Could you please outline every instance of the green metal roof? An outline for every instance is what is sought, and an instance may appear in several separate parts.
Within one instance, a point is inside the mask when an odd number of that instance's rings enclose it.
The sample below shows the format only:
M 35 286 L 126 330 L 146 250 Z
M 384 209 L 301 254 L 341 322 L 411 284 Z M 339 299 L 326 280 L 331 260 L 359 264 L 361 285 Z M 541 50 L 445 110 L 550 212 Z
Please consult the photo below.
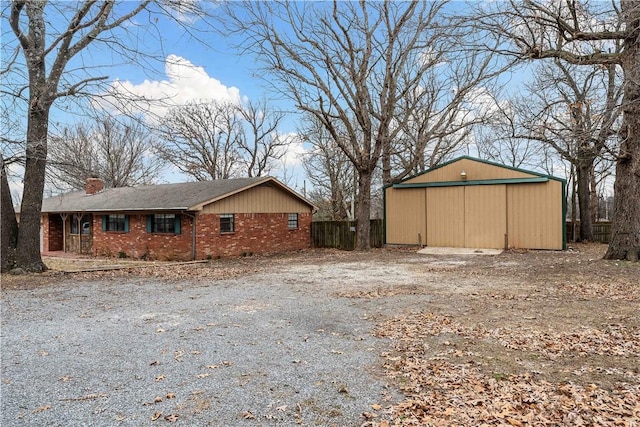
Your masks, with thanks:
M 397 188 L 413 188 L 402 184 L 402 183 L 432 172 L 436 170 L 464 159 L 502 168 L 536 176 L 542 178 L 546 178 L 546 181 L 550 180 L 560 181 L 566 186 L 566 181 L 565 179 L 541 173 L 510 166 L 491 161 L 468 156 L 461 156 L 454 159 L 435 166 L 431 168 L 419 173 L 406 178 L 398 182 L 386 185 L 384 188 L 392 187 Z M 482 180 L 480 181 L 468 181 L 462 184 L 454 182 L 449 182 L 444 185 L 432 185 L 422 185 L 419 187 L 412 187 L 415 188 L 434 186 L 474 185 L 483 185 L 498 184 L 502 183 L 501 180 Z M 520 183 L 518 182 L 504 182 L 507 183 Z M 474 184 L 468 184 L 473 182 L 478 182 Z M 537 181 L 540 182 L 546 182 L 544 181 Z

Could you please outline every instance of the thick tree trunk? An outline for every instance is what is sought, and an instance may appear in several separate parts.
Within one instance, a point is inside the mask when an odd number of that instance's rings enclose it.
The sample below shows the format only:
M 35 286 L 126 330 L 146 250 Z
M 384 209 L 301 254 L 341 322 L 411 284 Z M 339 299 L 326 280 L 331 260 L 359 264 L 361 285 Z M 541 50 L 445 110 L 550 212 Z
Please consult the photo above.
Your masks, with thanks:
M 356 250 L 362 251 L 366 251 L 370 250 L 370 226 L 371 196 L 372 171 L 368 170 L 364 171 L 359 171 L 358 188 L 356 212 L 356 219 L 357 223 L 356 230 Z
M 40 242 L 41 212 L 45 179 L 49 109 L 49 105 L 37 105 L 37 96 L 32 101 L 28 120 L 26 157 L 24 181 L 24 188 L 30 190 L 24 192 L 21 207 L 21 213 L 16 252 L 16 266 L 30 272 L 40 272 L 48 269 L 41 259 Z
M 625 41 L 622 65 L 624 76 L 623 121 L 622 142 L 619 155 L 616 164 L 616 178 L 614 186 L 615 195 L 613 213 L 613 221 L 609 246 L 605 259 L 620 259 L 638 262 L 640 255 L 640 65 L 640 9 L 635 1 L 622 1 L 623 13 L 626 13 L 627 27 L 633 29 L 630 35 Z
M 593 229 L 591 217 L 590 188 L 589 181 L 591 166 L 583 163 L 576 166 L 576 176 L 578 187 L 578 200 L 580 219 L 580 241 L 593 241 Z
M 0 205 L 1 209 L 0 228 L 1 245 L 0 250 L 0 272 L 6 272 L 12 268 L 15 262 L 14 258 L 18 232 L 18 226 L 7 176 L 4 162 L 4 158 L 0 156 L 2 161 L 1 168 L 0 187 L 1 185 Z
M 382 150 L 381 161 L 382 159 L 383 185 L 391 184 L 392 180 L 391 171 L 392 171 L 391 162 L 391 145 L 388 138 L 384 138 L 382 144 Z

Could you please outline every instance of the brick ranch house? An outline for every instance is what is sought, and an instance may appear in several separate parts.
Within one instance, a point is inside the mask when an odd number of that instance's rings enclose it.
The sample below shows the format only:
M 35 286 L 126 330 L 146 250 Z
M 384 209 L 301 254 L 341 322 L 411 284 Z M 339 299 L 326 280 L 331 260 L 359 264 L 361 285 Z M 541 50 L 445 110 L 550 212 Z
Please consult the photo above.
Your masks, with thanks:
M 45 199 L 42 208 L 42 251 L 61 251 L 92 255 L 165 260 L 187 260 L 282 252 L 302 249 L 311 247 L 311 224 L 314 207 L 308 200 L 272 177 L 247 178 L 105 189 L 101 180 L 94 178 L 87 179 L 85 191 L 73 192 Z

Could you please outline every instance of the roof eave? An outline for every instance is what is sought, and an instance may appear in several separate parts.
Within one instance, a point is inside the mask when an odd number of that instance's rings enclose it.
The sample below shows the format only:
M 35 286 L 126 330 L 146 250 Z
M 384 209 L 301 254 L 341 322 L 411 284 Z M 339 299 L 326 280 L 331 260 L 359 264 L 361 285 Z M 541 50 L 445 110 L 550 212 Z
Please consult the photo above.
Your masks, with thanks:
M 120 212 L 140 212 L 163 211 L 187 211 L 191 210 L 187 207 L 157 207 L 153 208 L 130 208 L 116 209 L 112 208 L 106 209 L 91 209 L 49 210 L 42 210 L 42 213 L 97 213 Z
M 188 210 L 193 211 L 199 211 L 203 210 L 204 206 L 208 205 L 242 192 L 258 186 L 267 182 L 271 182 L 273 183 L 285 191 L 293 195 L 308 205 L 315 211 L 316 206 L 307 199 L 300 195 L 292 189 L 281 183 L 273 177 L 268 176 L 235 190 L 205 201 L 196 204 L 189 207 Z

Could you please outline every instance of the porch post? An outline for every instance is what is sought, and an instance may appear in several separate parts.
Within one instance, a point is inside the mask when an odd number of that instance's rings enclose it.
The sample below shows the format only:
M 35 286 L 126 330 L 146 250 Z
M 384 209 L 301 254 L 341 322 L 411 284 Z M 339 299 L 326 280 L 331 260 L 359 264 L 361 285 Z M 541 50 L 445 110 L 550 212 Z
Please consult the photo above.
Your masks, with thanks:
M 66 225 L 67 213 L 60 213 L 60 215 L 63 221 L 63 252 L 67 253 L 66 252 Z

